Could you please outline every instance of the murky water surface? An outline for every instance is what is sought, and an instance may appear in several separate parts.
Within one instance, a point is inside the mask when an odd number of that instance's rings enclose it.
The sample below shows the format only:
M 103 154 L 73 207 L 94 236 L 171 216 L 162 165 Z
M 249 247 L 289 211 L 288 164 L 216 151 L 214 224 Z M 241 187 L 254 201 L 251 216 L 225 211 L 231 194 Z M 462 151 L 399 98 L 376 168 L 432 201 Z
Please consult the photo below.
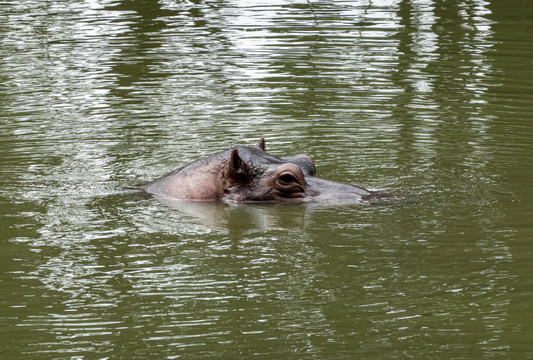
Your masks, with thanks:
M 22 1 L 0 4 L 0 358 L 5 359 L 88 359 L 259 358 L 264 359 L 533 358 L 533 319 L 533 225 L 533 127 L 532 6 L 527 2 L 467 0 L 295 1 Z M 403 195 L 405 200 L 378 205 L 346 206 L 198 203 L 167 204 L 124 190 L 125 186 L 153 178 L 196 159 L 236 145 L 254 145 L 264 134 L 269 152 L 279 156 L 305 152 L 315 160 L 319 176 Z

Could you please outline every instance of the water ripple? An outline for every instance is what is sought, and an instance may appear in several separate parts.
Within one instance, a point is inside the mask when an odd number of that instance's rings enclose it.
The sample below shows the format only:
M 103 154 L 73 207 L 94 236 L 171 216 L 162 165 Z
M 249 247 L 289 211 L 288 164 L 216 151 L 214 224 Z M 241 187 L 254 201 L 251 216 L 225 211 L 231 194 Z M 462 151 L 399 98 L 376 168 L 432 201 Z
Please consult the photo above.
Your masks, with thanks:
M 263 357 L 341 358 L 397 356 L 502 357 L 529 344 L 526 305 L 530 223 L 531 101 L 530 40 L 518 7 L 499 7 L 489 2 L 384 1 L 231 1 L 226 3 L 161 1 L 29 1 L 5 3 L 0 18 L 0 185 L 3 243 L 1 317 L 7 324 L 1 336 L 9 341 L 8 357 L 122 356 L 172 358 L 182 354 L 204 358 Z M 307 152 L 315 160 L 319 176 L 405 194 L 404 202 L 376 206 L 334 207 L 209 204 L 165 204 L 124 190 L 124 186 L 150 179 L 196 159 L 237 144 L 254 145 L 262 134 L 267 136 L 267 150 L 278 155 Z

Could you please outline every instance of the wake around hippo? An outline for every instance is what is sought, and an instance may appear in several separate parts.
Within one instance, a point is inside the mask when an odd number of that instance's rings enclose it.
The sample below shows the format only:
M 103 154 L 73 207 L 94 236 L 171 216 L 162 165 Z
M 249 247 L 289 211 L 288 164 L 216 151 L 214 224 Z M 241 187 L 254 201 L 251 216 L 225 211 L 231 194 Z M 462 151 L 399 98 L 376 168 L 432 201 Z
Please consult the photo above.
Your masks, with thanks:
M 290 202 L 294 203 L 313 202 L 325 202 L 337 204 L 355 204 L 365 202 L 375 202 L 384 197 L 380 194 L 351 184 L 317 178 L 315 166 L 311 158 L 306 155 L 300 155 L 280 157 L 274 156 L 265 151 L 265 141 L 262 137 L 255 147 L 238 146 L 211 156 L 200 159 L 149 182 L 135 187 L 157 197 L 176 199 L 204 201 L 217 200 L 240 202 Z

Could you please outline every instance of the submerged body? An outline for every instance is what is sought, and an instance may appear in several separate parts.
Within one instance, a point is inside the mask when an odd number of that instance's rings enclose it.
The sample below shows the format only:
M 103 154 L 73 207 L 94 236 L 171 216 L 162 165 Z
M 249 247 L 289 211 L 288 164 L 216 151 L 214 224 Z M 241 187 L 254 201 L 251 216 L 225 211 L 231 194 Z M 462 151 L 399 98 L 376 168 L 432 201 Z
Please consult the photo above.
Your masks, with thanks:
M 317 178 L 314 164 L 310 157 L 303 155 L 280 157 L 273 156 L 265 151 L 265 139 L 261 138 L 260 142 L 254 147 L 239 146 L 199 160 L 175 170 L 152 181 L 137 187 L 152 195 L 165 198 L 195 200 L 205 201 L 212 200 L 223 200 L 240 202 L 251 201 L 304 202 L 312 202 L 316 201 L 338 203 L 349 203 L 374 202 L 382 197 L 379 193 L 373 192 L 351 184 L 338 182 Z

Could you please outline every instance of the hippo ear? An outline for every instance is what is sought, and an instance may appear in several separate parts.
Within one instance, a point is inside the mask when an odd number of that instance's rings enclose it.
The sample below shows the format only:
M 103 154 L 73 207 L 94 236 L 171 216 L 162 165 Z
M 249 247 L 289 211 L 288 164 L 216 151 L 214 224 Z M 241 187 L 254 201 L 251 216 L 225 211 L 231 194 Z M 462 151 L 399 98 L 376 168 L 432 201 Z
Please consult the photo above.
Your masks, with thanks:
M 229 182 L 230 187 L 247 181 L 251 175 L 252 171 L 250 166 L 247 161 L 241 158 L 239 154 L 238 149 L 234 148 L 231 153 L 230 159 L 224 170 L 224 178 Z
M 255 148 L 259 149 L 263 151 L 267 151 L 265 149 L 265 140 L 263 136 L 262 136 L 259 141 L 255 146 Z

